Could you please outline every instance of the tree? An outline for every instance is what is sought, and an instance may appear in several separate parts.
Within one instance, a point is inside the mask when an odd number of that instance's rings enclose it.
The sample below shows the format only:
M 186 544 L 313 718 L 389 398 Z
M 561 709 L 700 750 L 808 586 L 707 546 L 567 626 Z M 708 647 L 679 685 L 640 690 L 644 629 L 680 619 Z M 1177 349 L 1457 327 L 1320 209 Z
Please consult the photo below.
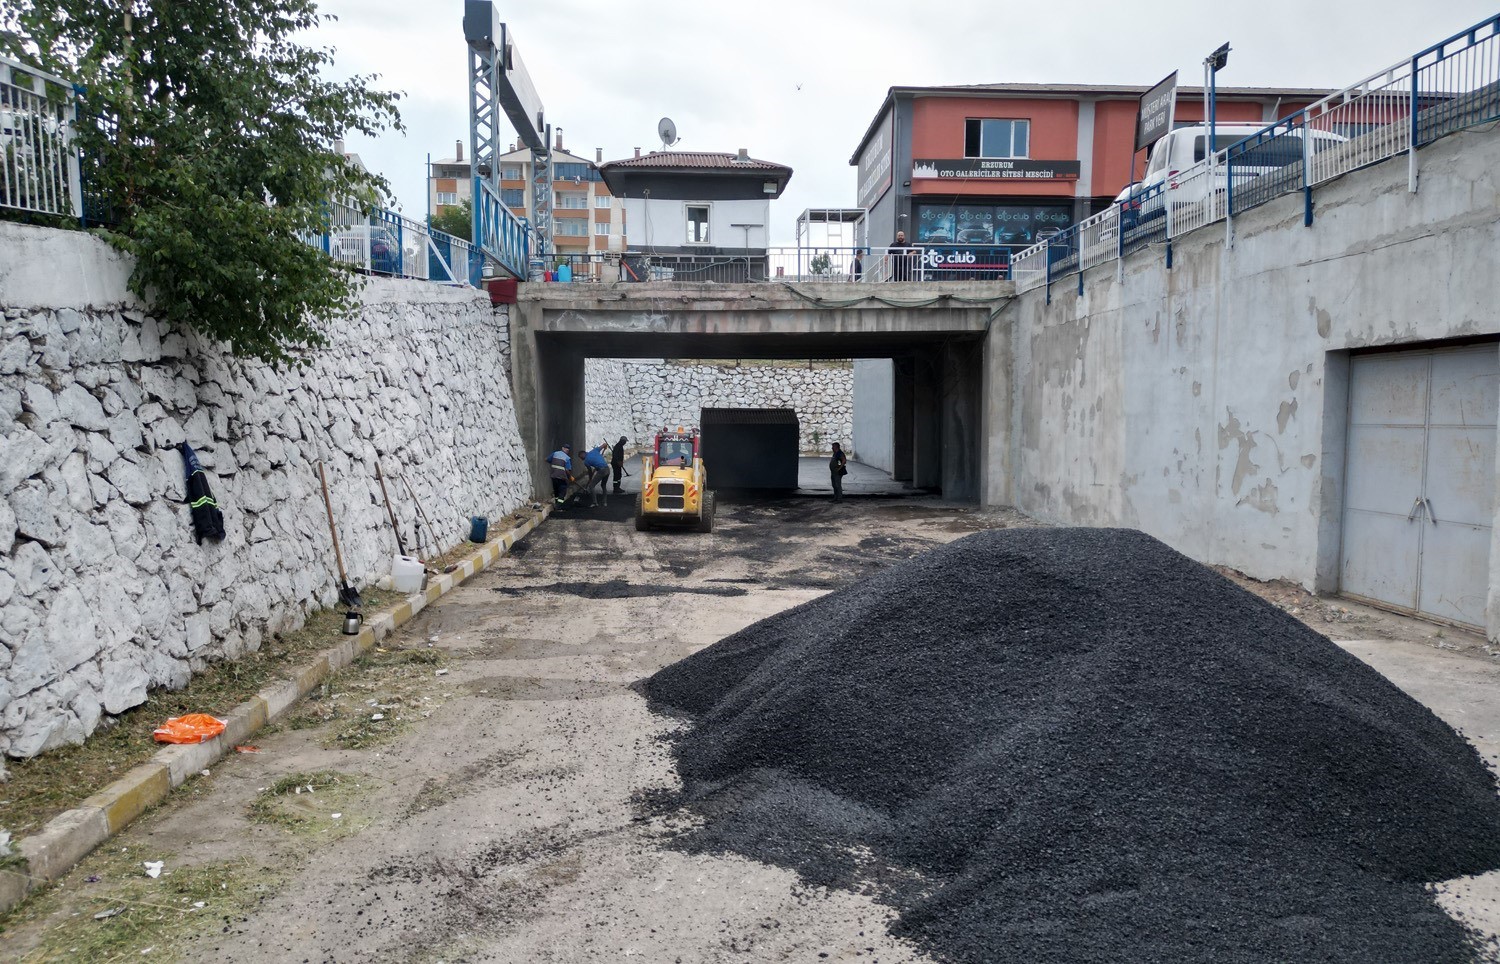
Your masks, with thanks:
M 815 255 L 811 260 L 809 266 L 810 272 L 815 275 L 822 276 L 831 274 L 832 270 L 832 260 L 829 253 L 825 252 Z
M 303 240 L 327 231 L 327 203 L 334 198 L 352 198 L 371 206 L 387 194 L 386 181 L 348 164 L 332 147 L 351 130 L 367 134 L 401 126 L 394 93 L 375 91 L 368 76 L 337 83 L 320 76 L 332 63 L 332 51 L 300 45 L 293 38 L 325 21 L 313 0 L 12 0 L 0 18 L 0 45 L 86 88 L 78 131 L 91 199 L 110 218 L 102 233 L 111 243 L 136 257 L 129 285 L 169 323 L 227 342 L 234 352 L 279 364 L 325 342 L 322 325 L 355 312 L 361 278 Z
M 458 205 L 447 205 L 442 212 L 432 217 L 431 228 L 449 234 L 466 241 L 472 240 L 473 212 L 472 200 L 467 198 Z

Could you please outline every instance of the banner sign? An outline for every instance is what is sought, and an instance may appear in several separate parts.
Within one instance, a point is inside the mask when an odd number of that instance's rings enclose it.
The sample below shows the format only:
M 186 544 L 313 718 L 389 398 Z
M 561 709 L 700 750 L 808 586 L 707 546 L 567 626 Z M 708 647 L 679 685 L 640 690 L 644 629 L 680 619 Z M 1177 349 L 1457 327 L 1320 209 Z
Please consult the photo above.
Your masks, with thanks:
M 1006 280 L 1009 276 L 1011 249 L 1004 246 L 930 246 L 922 245 L 922 276 L 928 279 L 940 278 L 954 280 Z
M 998 244 L 1026 246 L 1069 227 L 1073 222 L 1071 205 L 1033 205 L 994 203 L 929 203 L 915 204 L 915 230 L 912 240 L 921 245 L 952 245 L 965 246 Z
M 882 197 L 892 184 L 892 156 L 894 113 L 893 108 L 888 114 L 884 123 L 876 133 L 859 156 L 858 167 L 857 205 L 868 210 Z
M 1177 86 L 1177 72 L 1175 71 L 1141 97 L 1138 108 L 1138 119 L 1134 150 L 1139 151 L 1149 147 L 1172 130 Z
M 1014 158 L 964 158 L 960 159 L 918 159 L 913 161 L 912 178 L 1000 180 L 1057 180 L 1076 179 L 1080 176 L 1081 162 L 1077 160 L 1038 160 Z

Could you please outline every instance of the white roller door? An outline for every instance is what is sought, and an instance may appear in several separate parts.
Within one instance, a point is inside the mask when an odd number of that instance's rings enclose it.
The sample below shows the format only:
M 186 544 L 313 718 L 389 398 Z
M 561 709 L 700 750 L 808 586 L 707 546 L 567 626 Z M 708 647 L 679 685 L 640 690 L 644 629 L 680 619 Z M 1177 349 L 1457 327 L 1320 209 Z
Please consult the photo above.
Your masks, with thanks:
M 1500 349 L 1492 344 L 1476 347 L 1354 356 L 1352 360 L 1340 588 L 1345 593 L 1462 624 L 1483 628 L 1489 572 L 1489 549 L 1495 506 L 1496 428 L 1500 410 Z

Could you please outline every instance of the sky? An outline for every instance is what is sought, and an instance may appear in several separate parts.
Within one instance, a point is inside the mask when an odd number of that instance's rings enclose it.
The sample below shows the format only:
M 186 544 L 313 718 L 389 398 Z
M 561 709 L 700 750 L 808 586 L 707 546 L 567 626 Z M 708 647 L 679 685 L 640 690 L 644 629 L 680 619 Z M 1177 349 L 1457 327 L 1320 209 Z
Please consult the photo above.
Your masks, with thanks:
M 495 0 L 502 19 L 510 26 L 553 128 L 562 127 L 565 150 L 590 158 L 602 147 L 606 161 L 661 147 L 656 124 L 665 115 L 677 123 L 680 151 L 738 151 L 794 168 L 788 190 L 772 204 L 772 244 L 793 243 L 795 218 L 804 208 L 854 206 L 855 169 L 847 163 L 891 86 L 1027 82 L 1150 85 L 1177 69 L 1185 86 L 1201 83 L 1203 57 L 1226 40 L 1233 48 L 1218 80 L 1224 86 L 1346 87 L 1496 13 L 1495 0 L 1432 0 L 1420 5 L 1392 0 L 1274 0 L 1218 5 L 1199 0 L 976 2 L 967 3 L 823 0 L 736 2 L 721 0 Z M 323 0 L 321 10 L 338 18 L 304 39 L 336 50 L 336 75 L 379 74 L 376 86 L 400 92 L 405 132 L 349 138 L 348 148 L 391 181 L 401 210 L 419 219 L 426 214 L 425 161 L 452 156 L 455 139 L 467 140 L 467 53 L 462 31 L 463 0 Z

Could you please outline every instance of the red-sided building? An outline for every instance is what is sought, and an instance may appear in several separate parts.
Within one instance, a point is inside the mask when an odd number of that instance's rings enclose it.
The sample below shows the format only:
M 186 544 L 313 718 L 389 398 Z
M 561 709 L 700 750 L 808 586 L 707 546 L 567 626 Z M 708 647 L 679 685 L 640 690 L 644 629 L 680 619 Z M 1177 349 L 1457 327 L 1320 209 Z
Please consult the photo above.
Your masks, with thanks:
M 1144 171 L 1145 154 L 1133 151 L 1139 100 L 1146 87 L 1017 84 L 948 87 L 892 87 L 849 161 L 858 171 L 855 204 L 868 210 L 868 242 L 875 246 L 890 245 L 899 229 L 918 244 L 1004 244 L 1026 246 L 1053 230 L 1068 227 L 1112 202 L 1118 192 Z M 1218 88 L 1216 119 L 1228 123 L 1273 123 L 1332 92 L 1312 89 Z M 1175 113 L 1176 127 L 1203 122 L 1205 106 L 1201 88 L 1179 88 Z

